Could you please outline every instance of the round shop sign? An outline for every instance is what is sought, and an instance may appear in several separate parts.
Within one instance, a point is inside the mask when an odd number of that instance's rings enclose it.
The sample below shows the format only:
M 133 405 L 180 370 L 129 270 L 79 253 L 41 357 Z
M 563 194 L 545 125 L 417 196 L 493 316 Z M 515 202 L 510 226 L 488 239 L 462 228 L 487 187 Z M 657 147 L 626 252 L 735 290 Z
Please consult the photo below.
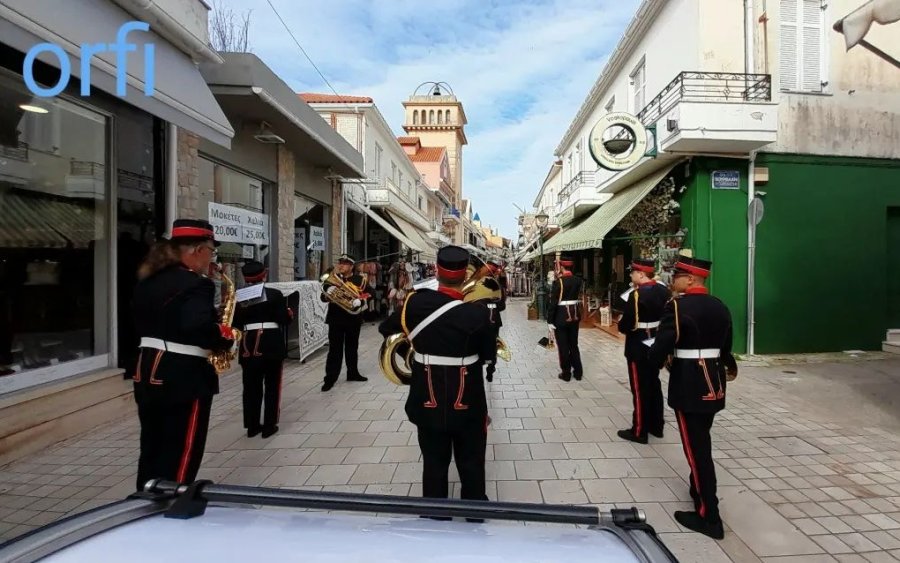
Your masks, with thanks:
M 648 137 L 647 130 L 636 116 L 623 112 L 613 112 L 602 117 L 592 129 L 589 138 L 589 147 L 591 155 L 600 167 L 613 171 L 619 171 L 627 169 L 637 164 L 646 155 L 648 144 Z

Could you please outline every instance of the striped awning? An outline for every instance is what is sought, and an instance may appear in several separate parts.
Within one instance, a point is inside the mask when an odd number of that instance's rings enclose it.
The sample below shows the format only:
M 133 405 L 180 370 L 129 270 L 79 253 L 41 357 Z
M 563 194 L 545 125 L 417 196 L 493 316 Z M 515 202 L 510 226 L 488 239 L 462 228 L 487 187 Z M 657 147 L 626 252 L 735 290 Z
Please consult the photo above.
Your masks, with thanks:
M 0 248 L 64 248 L 70 246 L 78 248 L 86 248 L 96 238 L 95 210 L 87 206 L 78 203 L 42 197 L 35 197 L 7 191 L 0 191 Z

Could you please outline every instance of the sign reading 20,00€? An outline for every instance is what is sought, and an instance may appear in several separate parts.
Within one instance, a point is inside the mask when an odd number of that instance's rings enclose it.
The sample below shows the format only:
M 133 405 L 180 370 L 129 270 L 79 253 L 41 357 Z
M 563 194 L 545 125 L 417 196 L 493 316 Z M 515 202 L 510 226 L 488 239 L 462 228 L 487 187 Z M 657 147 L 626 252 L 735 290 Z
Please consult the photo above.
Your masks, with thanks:
M 269 245 L 269 218 L 264 214 L 236 207 L 210 202 L 208 219 L 214 230 L 216 240 L 222 242 L 230 242 L 260 246 Z
M 612 112 L 602 117 L 591 130 L 589 137 L 589 147 L 592 158 L 596 161 L 599 166 L 612 171 L 619 171 L 627 169 L 635 165 L 646 155 L 648 146 L 648 138 L 647 131 L 641 122 L 636 116 L 623 112 Z M 613 128 L 619 128 L 619 133 L 609 138 L 603 139 L 606 132 Z

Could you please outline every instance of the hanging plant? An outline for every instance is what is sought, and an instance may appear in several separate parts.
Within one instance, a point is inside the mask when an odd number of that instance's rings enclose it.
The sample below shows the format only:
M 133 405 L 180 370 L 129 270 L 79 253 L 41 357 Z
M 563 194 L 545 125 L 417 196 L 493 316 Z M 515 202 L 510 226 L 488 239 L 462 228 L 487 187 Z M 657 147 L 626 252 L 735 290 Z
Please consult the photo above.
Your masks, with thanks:
M 635 237 L 650 237 L 660 234 L 661 230 L 668 224 L 670 217 L 679 209 L 679 204 L 673 198 L 676 188 L 674 181 L 668 178 L 658 185 L 621 220 L 618 226 L 629 235 Z M 653 258 L 658 244 L 656 238 L 637 238 L 631 242 L 638 255 L 643 258 Z

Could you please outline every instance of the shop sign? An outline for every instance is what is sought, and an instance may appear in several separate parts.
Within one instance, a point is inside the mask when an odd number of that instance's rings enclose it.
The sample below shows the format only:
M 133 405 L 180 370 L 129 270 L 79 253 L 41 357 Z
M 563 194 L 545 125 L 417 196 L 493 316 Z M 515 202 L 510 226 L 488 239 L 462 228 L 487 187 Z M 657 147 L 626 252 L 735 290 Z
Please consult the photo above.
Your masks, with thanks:
M 623 112 L 612 112 L 602 117 L 591 130 L 589 137 L 589 148 L 592 157 L 598 165 L 608 170 L 615 171 L 625 170 L 634 166 L 647 155 L 648 145 L 648 131 L 636 116 Z M 628 133 L 629 137 L 604 139 L 604 135 L 610 128 L 618 127 Z
M 712 189 L 717 189 L 738 190 L 740 186 L 740 171 L 722 170 L 716 170 L 712 172 Z
M 310 236 L 311 250 L 316 250 L 325 251 L 325 231 L 324 227 L 320 227 L 310 226 Z
M 269 244 L 269 219 L 267 215 L 236 207 L 209 202 L 208 219 L 213 228 L 216 240 L 223 242 L 229 242 L 261 246 Z

